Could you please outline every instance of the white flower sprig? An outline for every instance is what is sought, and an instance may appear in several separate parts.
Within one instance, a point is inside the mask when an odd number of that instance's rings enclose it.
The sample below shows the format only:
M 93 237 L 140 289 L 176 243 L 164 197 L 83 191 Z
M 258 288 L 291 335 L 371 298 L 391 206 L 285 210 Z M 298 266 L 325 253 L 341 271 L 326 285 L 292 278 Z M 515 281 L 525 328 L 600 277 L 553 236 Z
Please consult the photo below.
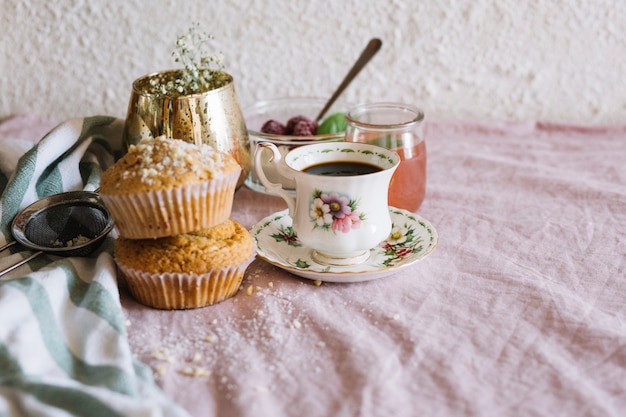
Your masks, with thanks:
M 199 24 L 195 23 L 186 34 L 177 37 L 175 50 L 171 53 L 176 63 L 183 63 L 183 68 L 176 72 L 177 77 L 172 79 L 154 79 L 149 82 L 157 93 L 172 96 L 177 96 L 204 92 L 223 86 L 229 82 L 230 78 L 224 71 L 223 58 L 223 53 L 209 54 L 208 49 L 209 42 L 214 40 L 214 36 L 201 30 Z

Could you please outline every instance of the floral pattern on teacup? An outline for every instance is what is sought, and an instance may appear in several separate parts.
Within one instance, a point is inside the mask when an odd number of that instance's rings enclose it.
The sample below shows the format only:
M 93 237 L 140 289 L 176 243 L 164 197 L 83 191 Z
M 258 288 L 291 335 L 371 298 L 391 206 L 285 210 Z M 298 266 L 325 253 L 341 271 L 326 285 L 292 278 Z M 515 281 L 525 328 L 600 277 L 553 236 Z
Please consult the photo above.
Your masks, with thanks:
M 334 192 L 324 192 L 316 189 L 312 195 L 309 216 L 315 228 L 321 228 L 328 231 L 340 232 L 347 233 L 354 229 L 358 229 L 366 218 L 365 214 L 358 211 L 358 201 L 340 193 Z

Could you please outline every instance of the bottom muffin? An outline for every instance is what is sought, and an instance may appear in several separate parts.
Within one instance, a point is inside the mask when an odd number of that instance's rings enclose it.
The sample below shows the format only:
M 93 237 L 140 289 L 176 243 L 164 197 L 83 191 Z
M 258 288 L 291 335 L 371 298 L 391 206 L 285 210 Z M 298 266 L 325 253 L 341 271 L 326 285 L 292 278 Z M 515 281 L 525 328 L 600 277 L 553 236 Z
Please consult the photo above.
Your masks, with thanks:
M 118 238 L 115 247 L 115 260 L 124 277 L 132 296 L 142 304 L 159 309 L 188 309 L 202 307 L 217 303 L 233 296 L 239 290 L 245 271 L 255 256 L 253 239 L 249 232 L 240 224 L 230 219 L 214 227 L 195 232 L 155 239 L 134 239 Z

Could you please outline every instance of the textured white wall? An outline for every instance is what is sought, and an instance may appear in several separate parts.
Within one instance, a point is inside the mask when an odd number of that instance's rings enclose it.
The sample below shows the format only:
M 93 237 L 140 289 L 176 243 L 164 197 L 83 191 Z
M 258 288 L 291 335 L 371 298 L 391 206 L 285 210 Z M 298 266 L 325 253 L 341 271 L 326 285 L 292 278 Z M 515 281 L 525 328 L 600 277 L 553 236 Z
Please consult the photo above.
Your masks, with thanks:
M 626 2 L 619 0 L 501 0 L 308 0 L 290 1 L 268 0 L 190 1 L 161 0 L 145 1 L 113 0 L 102 2 L 83 0 L 0 0 L 0 118 L 12 114 L 30 112 L 55 120 L 103 113 L 124 118 L 132 81 L 145 73 L 176 67 L 170 55 L 176 36 L 185 32 L 194 20 L 216 37 L 226 58 L 227 68 L 234 76 L 242 107 L 259 98 L 293 95 L 329 96 L 370 38 L 381 37 L 384 47 L 341 98 L 353 102 L 392 100 L 420 105 L 430 119 L 525 120 L 599 124 L 626 123 Z

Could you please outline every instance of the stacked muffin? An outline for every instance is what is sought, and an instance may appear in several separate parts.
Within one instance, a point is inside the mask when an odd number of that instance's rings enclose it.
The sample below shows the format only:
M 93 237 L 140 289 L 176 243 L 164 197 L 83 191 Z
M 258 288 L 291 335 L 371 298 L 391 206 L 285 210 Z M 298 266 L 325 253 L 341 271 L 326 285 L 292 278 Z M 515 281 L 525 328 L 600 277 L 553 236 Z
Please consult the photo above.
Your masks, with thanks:
M 245 228 L 230 218 L 235 189 L 241 169 L 232 156 L 207 145 L 197 145 L 162 136 L 152 139 L 145 139 L 129 148 L 129 152 L 102 174 L 100 194 L 115 221 L 119 234 L 115 247 L 115 260 L 125 278 L 131 293 L 139 302 L 152 307 L 164 309 L 182 309 L 206 306 L 233 296 L 239 289 L 245 270 L 255 257 L 253 239 Z

